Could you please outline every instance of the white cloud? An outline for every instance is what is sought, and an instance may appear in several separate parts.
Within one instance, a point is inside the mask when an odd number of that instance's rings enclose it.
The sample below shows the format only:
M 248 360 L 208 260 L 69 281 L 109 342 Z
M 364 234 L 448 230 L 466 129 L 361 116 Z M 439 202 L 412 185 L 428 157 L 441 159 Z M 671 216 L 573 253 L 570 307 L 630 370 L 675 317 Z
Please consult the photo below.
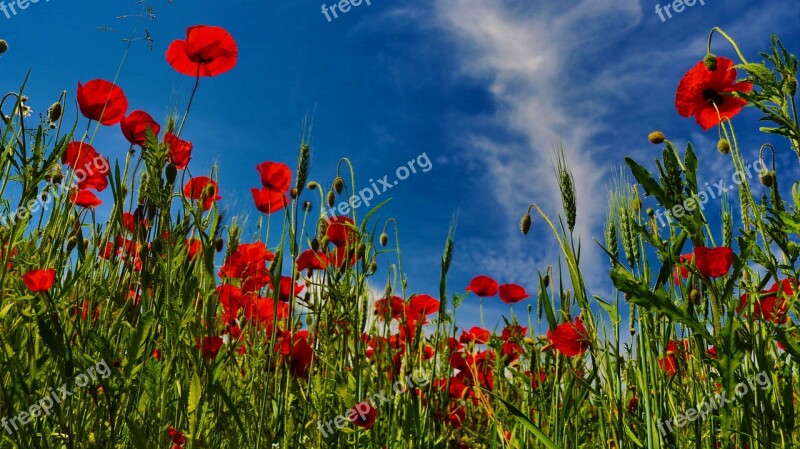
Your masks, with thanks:
M 591 238 L 602 234 L 606 203 L 606 191 L 603 187 L 607 169 L 599 163 L 598 156 L 604 149 L 591 140 L 601 129 L 596 114 L 603 109 L 586 99 L 597 98 L 590 91 L 594 86 L 579 83 L 572 65 L 595 50 L 586 42 L 602 40 L 613 30 L 621 32 L 637 24 L 642 16 L 638 3 L 601 0 L 583 1 L 571 7 L 560 5 L 541 6 L 508 1 L 488 2 L 481 0 L 436 0 L 431 8 L 435 27 L 445 31 L 457 50 L 458 75 L 485 81 L 496 104 L 496 114 L 490 121 L 518 139 L 515 143 L 500 142 L 476 130 L 464 138 L 463 144 L 472 150 L 469 158 L 481 161 L 487 170 L 485 182 L 509 225 L 503 232 L 516 229 L 516 223 L 532 201 L 540 204 L 552 217 L 561 207 L 552 161 L 554 142 L 563 140 L 576 182 L 579 215 L 577 230 L 583 241 L 583 265 L 587 267 L 603 267 L 602 254 L 592 243 Z M 532 255 L 525 242 L 513 236 L 486 244 L 478 242 L 465 244 L 481 255 L 483 267 L 504 267 L 512 272 L 496 273 L 512 277 L 524 277 L 530 282 L 536 270 L 558 261 L 554 240 L 549 237 L 539 244 L 547 248 Z M 589 283 L 607 283 L 605 269 L 589 274 Z M 521 259 L 518 263 L 508 262 L 514 258 Z M 537 267 L 531 259 L 541 262 Z M 545 226 L 539 220 L 535 226 Z M 536 238 L 536 231 L 528 239 Z

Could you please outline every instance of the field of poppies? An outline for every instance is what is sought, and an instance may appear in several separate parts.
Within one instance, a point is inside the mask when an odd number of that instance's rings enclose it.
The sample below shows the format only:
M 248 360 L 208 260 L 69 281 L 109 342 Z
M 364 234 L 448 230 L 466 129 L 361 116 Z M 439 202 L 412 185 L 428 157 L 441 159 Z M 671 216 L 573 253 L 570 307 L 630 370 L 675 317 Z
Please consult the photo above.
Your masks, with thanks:
M 252 205 L 262 216 L 254 233 L 219 213 L 217 202 L 226 191 L 217 184 L 217 173 L 192 173 L 193 145 L 182 132 L 197 91 L 208 77 L 223 76 L 237 65 L 237 42 L 226 29 L 213 26 L 194 26 L 168 47 L 165 64 L 197 82 L 184 112 L 162 119 L 131 107 L 136 103 L 114 79 L 77 80 L 37 121 L 26 104 L 25 86 L 2 97 L 0 180 L 0 448 L 566 448 L 644 448 L 763 449 L 800 447 L 799 302 L 800 171 L 797 165 L 775 166 L 775 153 L 789 152 L 800 163 L 800 125 L 796 104 L 798 59 L 774 37 L 761 62 L 749 62 L 725 31 L 712 29 L 707 54 L 679 80 L 662 80 L 677 87 L 674 104 L 681 115 L 719 133 L 717 148 L 679 148 L 659 130 L 646 137 L 661 150 L 654 171 L 626 156 L 631 180 L 609 194 L 605 236 L 581 243 L 573 231 L 581 216 L 576 207 L 574 180 L 563 148 L 554 156 L 564 211 L 551 218 L 535 202 L 521 214 L 520 232 L 551 233 L 562 255 L 527 285 L 504 283 L 501 273 L 477 273 L 468 286 L 447 283 L 457 243 L 454 232 L 442 243 L 439 291 L 413 292 L 406 287 L 397 228 L 392 220 L 380 221 L 383 203 L 358 214 L 328 216 L 324 211 L 356 190 L 353 173 L 311 167 L 309 139 L 299 142 L 296 167 L 266 160 L 241 176 L 252 176 Z M 756 156 L 764 167 L 753 182 L 746 177 L 719 219 L 710 220 L 696 203 L 703 186 L 696 173 L 702 161 L 724 158 L 737 172 Z M 527 316 L 506 315 L 502 330 L 459 327 L 459 305 L 479 301 L 530 302 Z M 756 155 L 739 148 L 732 124 L 743 107 L 755 107 L 763 114 L 763 132 L 782 137 L 782 146 L 765 144 Z M 579 254 L 600 248 L 609 257 L 614 297 L 602 298 L 587 291 Z M 121 132 L 130 144 L 124 160 L 111 160 L 92 144 L 97 134 Z M 367 283 L 384 266 L 392 273 L 382 297 L 374 298 Z M 655 210 L 673 211 L 668 227 L 658 227 Z M 545 335 L 533 334 L 534 322 L 549 327 Z M 13 51 L 13 45 L 0 40 L 0 53 Z M 712 40 L 722 54 L 711 54 Z

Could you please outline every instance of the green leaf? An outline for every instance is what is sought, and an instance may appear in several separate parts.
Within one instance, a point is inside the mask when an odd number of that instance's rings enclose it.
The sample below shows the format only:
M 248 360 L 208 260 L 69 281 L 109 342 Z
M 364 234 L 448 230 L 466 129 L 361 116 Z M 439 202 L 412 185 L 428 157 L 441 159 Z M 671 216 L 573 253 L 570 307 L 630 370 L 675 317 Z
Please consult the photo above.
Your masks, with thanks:
M 704 325 L 675 305 L 666 294 L 665 290 L 657 290 L 655 293 L 645 286 L 623 267 L 619 266 L 612 270 L 611 277 L 616 288 L 628 294 L 627 300 L 648 310 L 662 312 L 673 320 L 687 326 L 710 342 L 715 341 Z
M 506 408 L 513 417 L 537 438 L 537 440 L 549 449 L 560 449 L 556 444 L 533 423 L 524 413 L 502 398 L 487 391 L 487 393 L 498 399 Z

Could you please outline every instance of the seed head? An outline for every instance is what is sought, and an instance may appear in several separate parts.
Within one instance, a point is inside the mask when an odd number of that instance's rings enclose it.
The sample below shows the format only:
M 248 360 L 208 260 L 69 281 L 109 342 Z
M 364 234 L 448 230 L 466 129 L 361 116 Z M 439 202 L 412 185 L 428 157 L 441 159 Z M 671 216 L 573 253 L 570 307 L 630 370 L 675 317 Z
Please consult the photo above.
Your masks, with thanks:
M 386 247 L 388 243 L 388 236 L 385 232 L 381 234 L 379 238 L 381 246 Z
M 648 139 L 652 144 L 657 145 L 663 143 L 666 139 L 665 135 L 660 131 L 653 131 L 648 135 Z

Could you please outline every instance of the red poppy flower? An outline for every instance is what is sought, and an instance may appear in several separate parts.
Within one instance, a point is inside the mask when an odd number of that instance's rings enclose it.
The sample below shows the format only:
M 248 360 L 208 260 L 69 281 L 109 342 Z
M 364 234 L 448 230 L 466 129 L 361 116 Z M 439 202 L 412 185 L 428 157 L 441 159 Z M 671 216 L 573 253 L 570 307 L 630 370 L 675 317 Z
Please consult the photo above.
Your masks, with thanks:
M 149 128 L 156 137 L 160 131 L 160 127 L 149 114 L 141 110 L 135 110 L 121 120 L 120 125 L 122 132 L 125 137 L 131 144 L 138 145 L 143 145 L 146 141 L 146 130 Z
M 297 333 L 293 340 L 293 344 L 289 353 L 290 365 L 290 370 L 292 374 L 300 378 L 308 379 L 309 371 L 313 358 L 313 350 L 303 334 Z
M 472 279 L 466 290 L 471 291 L 481 297 L 488 297 L 495 296 L 498 291 L 498 283 L 493 279 L 484 275 L 479 275 Z
M 28 272 L 22 277 L 22 279 L 28 289 L 33 293 L 46 292 L 53 286 L 55 279 L 55 270 L 51 268 L 47 269 L 35 269 Z
M 165 134 L 164 141 L 168 149 L 168 160 L 178 169 L 185 169 L 191 158 L 191 154 L 193 147 L 191 142 L 179 139 L 176 135 L 169 132 Z
M 222 348 L 223 341 L 222 337 L 218 336 L 212 336 L 210 337 L 205 337 L 196 340 L 196 349 L 200 349 L 202 345 L 202 353 L 203 357 L 210 358 L 216 358 L 220 349 Z
M 705 277 L 721 277 L 728 273 L 733 263 L 733 251 L 727 247 L 720 247 L 711 249 L 700 246 L 695 248 L 694 252 L 697 268 Z
M 505 341 L 514 340 L 521 340 L 527 335 L 528 329 L 527 327 L 524 327 L 518 324 L 511 324 L 506 326 L 503 330 L 501 335 L 501 339 Z
M 694 253 L 687 253 L 689 254 L 679 255 L 679 264 L 675 268 L 673 275 L 673 278 L 675 285 L 680 285 L 680 279 L 688 279 L 690 272 L 687 265 L 691 265 L 694 259 Z
M 362 401 L 354 406 L 351 410 L 348 411 L 346 415 L 351 417 L 349 419 L 355 426 L 367 429 L 371 428 L 375 421 L 377 416 L 377 409 L 372 404 L 367 401 Z
M 507 363 L 511 363 L 517 360 L 520 356 L 524 354 L 524 349 L 519 343 L 512 341 L 507 341 L 502 344 L 501 350 L 501 354 L 504 356 Z
M 253 243 L 245 243 L 239 244 L 236 248 L 225 260 L 218 273 L 219 277 L 234 278 L 243 280 L 260 273 L 264 271 L 266 262 L 274 260 L 274 254 L 269 251 L 263 242 L 257 242 Z
M 729 120 L 739 113 L 746 104 L 746 100 L 732 96 L 733 92 L 747 93 L 751 91 L 753 86 L 747 82 L 736 83 L 737 73 L 732 60 L 724 57 L 717 57 L 717 70 L 711 71 L 706 68 L 704 62 L 699 62 L 685 74 L 680 83 L 676 94 L 675 105 L 680 115 L 684 117 L 694 116 L 698 124 L 706 131 L 720 123 L 720 118 Z
M 253 197 L 256 208 L 261 212 L 266 214 L 270 214 L 281 210 L 288 205 L 289 200 L 285 193 L 265 188 L 259 189 L 251 188 L 251 192 Z
M 438 312 L 440 304 L 439 301 L 428 295 L 424 294 L 418 294 L 413 296 L 412 296 L 407 307 L 407 312 L 410 320 L 424 324 L 427 322 L 427 316 Z
M 474 342 L 478 344 L 485 344 L 490 340 L 491 336 L 491 332 L 486 329 L 478 327 L 473 327 L 467 331 L 463 331 L 459 339 L 460 343 L 465 343 Z
M 288 304 L 283 302 L 276 302 L 271 298 L 263 298 L 250 294 L 244 296 L 244 301 L 245 319 L 252 320 L 259 324 L 269 327 L 275 319 L 283 319 L 288 317 L 289 311 Z
M 84 168 L 91 165 L 94 158 L 100 154 L 91 146 L 87 143 L 77 141 L 73 141 L 68 144 L 62 156 L 62 163 L 69 166 L 74 170 Z
M 187 249 L 188 253 L 188 259 L 193 260 L 202 249 L 202 242 L 200 239 L 192 238 L 186 240 Z
M 102 204 L 102 200 L 101 200 L 89 190 L 81 190 L 73 189 L 73 190 L 70 196 L 70 202 L 75 204 L 77 206 L 87 208 L 93 208 L 98 206 Z
M 183 433 L 177 430 L 172 426 L 169 427 L 168 435 L 174 444 L 181 445 L 186 444 L 186 439 Z
M 444 422 L 454 429 L 460 429 L 466 418 L 466 411 L 461 405 L 456 402 L 451 402 L 450 406 L 445 414 L 435 412 L 434 415 L 440 420 Z
M 187 28 L 186 40 L 174 40 L 166 52 L 166 58 L 169 64 L 179 73 L 194 77 L 212 77 L 231 70 L 237 63 L 238 49 L 236 42 L 228 32 L 220 27 L 199 25 Z
M 128 232 L 133 233 L 139 228 L 148 228 L 149 224 L 145 218 L 139 218 L 138 223 L 135 215 L 125 211 L 122 215 L 122 222 L 123 226 Z
M 352 245 L 357 239 L 357 233 L 354 222 L 351 218 L 344 216 L 334 216 L 328 220 L 328 226 L 326 231 L 326 235 L 329 241 L 338 247 L 343 247 Z
M 547 337 L 550 341 L 550 345 L 569 358 L 584 353 L 590 346 L 588 334 L 582 323 L 580 317 L 576 317 L 574 323 L 565 322 L 557 326 L 555 332 L 547 331 Z
M 90 81 L 83 85 L 79 82 L 77 88 L 76 99 L 82 114 L 88 119 L 98 121 L 104 125 L 113 125 L 119 122 L 124 116 L 128 107 L 128 102 L 122 89 L 108 81 L 100 79 L 96 79 Z
M 286 276 L 282 276 L 280 280 L 279 287 L 279 300 L 287 302 L 291 300 L 292 294 L 292 290 L 294 290 L 294 296 L 298 295 L 304 290 L 305 286 L 301 284 L 293 284 L 291 277 Z
M 326 253 L 322 252 L 314 252 L 310 248 L 299 255 L 296 262 L 298 271 L 312 270 L 325 270 L 328 266 L 329 262 Z
M 537 389 L 539 385 L 545 381 L 547 377 L 547 373 L 543 370 L 539 370 L 537 375 L 530 371 L 525 371 L 525 375 L 531 379 L 531 385 L 533 389 Z
M 762 297 L 755 302 L 754 307 L 754 318 L 772 322 L 776 324 L 784 324 L 787 320 L 787 307 L 786 296 L 791 296 L 795 293 L 789 278 L 774 284 L 767 290 L 761 292 Z M 736 311 L 741 311 L 746 307 L 748 299 L 748 294 L 746 293 L 740 296 L 740 304 Z
M 502 301 L 508 304 L 516 303 L 530 297 L 524 288 L 516 284 L 502 284 L 499 288 L 500 297 Z
M 200 176 L 191 179 L 184 187 L 183 192 L 186 197 L 192 200 L 196 200 L 201 201 L 203 210 L 205 211 L 209 210 L 215 201 L 222 199 L 222 197 L 218 195 L 218 184 L 208 177 Z
M 677 372 L 677 365 L 676 360 L 673 355 L 669 355 L 664 358 L 658 359 L 658 364 L 665 372 L 668 376 L 674 376 Z
M 404 316 L 406 309 L 406 304 L 404 300 L 397 296 L 392 296 L 389 298 L 383 298 L 376 301 L 374 305 L 376 314 L 379 319 L 385 319 L 390 316 L 393 319 L 400 319 Z
M 105 190 L 108 185 L 108 169 L 104 173 L 100 172 L 93 172 L 89 174 L 85 174 L 82 169 L 76 170 L 76 175 L 78 178 L 77 187 L 82 190 L 91 189 L 95 190 L 99 192 Z M 106 167 L 109 166 L 106 159 Z
M 264 188 L 283 192 L 288 192 L 291 186 L 292 171 L 286 164 L 275 162 L 264 162 L 256 166 L 261 178 L 261 182 Z

